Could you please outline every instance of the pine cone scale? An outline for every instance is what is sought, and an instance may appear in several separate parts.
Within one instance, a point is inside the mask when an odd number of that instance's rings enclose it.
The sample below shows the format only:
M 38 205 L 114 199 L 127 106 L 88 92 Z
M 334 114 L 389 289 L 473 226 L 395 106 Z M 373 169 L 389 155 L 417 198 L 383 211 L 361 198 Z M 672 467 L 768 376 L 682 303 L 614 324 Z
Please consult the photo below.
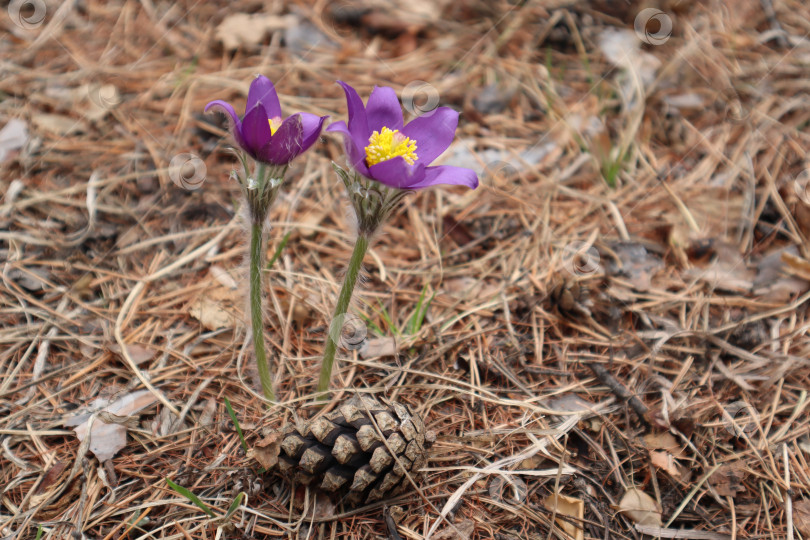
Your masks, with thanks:
M 360 450 L 359 444 L 349 435 L 344 433 L 337 438 L 332 449 L 332 455 L 336 458 L 338 462 L 345 465 L 351 461 L 357 454 Z
M 317 445 L 309 447 L 305 450 L 299 462 L 300 467 L 309 474 L 314 475 L 325 472 L 334 461 L 332 453 L 328 447 Z
M 427 459 L 425 425 L 421 418 L 403 404 L 381 400 L 368 396 L 355 396 L 331 412 L 314 420 L 303 428 L 288 428 L 283 435 L 278 463 L 279 470 L 301 484 L 314 485 L 327 492 L 344 496 L 343 500 L 349 504 L 371 503 L 399 494 L 410 485 L 406 475 L 414 476 Z

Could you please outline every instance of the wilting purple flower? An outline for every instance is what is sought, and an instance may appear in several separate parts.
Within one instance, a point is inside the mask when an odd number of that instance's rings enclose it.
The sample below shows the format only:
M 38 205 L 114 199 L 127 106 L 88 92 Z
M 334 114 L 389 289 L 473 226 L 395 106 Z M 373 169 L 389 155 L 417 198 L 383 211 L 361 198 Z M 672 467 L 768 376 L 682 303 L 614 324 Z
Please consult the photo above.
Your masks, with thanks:
M 402 110 L 395 92 L 391 87 L 374 87 L 365 107 L 356 91 L 348 84 L 338 81 L 346 95 L 349 116 L 348 125 L 341 120 L 332 124 L 325 130 L 343 134 L 347 154 L 352 166 L 359 174 L 391 187 L 409 190 L 425 188 L 440 184 L 464 185 L 474 189 L 478 186 L 478 178 L 473 170 L 451 166 L 429 166 L 452 142 L 458 122 L 458 113 L 447 107 L 441 107 L 427 115 L 419 116 L 404 126 Z
M 279 99 L 273 84 L 268 78 L 260 75 L 256 77 L 250 85 L 244 119 L 240 120 L 230 103 L 220 100 L 210 101 L 205 108 L 206 112 L 215 107 L 219 107 L 233 119 L 233 135 L 238 145 L 256 160 L 273 165 L 286 165 L 314 144 L 320 134 L 324 122 L 327 116 L 322 117 L 309 113 L 300 112 L 283 119 Z

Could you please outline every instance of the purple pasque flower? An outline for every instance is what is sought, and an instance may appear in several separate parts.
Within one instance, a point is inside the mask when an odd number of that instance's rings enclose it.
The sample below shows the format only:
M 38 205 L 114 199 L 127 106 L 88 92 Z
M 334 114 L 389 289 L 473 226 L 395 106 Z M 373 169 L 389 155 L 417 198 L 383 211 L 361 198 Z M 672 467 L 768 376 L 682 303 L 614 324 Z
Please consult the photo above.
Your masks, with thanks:
M 429 114 L 417 117 L 405 125 L 401 106 L 394 90 L 389 87 L 374 87 L 365 106 L 356 91 L 346 83 L 339 81 L 346 95 L 349 119 L 347 124 L 341 120 L 332 124 L 325 130 L 343 134 L 347 154 L 353 168 L 360 174 L 388 186 L 405 190 L 421 189 L 441 184 L 463 185 L 475 189 L 478 185 L 478 179 L 474 171 L 466 168 L 450 166 L 429 166 L 452 142 L 458 122 L 458 113 L 447 107 L 440 107 Z
M 206 112 L 215 107 L 219 107 L 230 116 L 233 122 L 233 135 L 238 145 L 257 161 L 277 166 L 287 165 L 297 156 L 312 146 L 319 136 L 327 116 L 321 117 L 310 113 L 300 112 L 283 119 L 279 99 L 273 84 L 267 77 L 259 75 L 252 82 L 249 89 L 244 118 L 240 120 L 230 103 L 220 100 L 215 100 L 208 103 L 205 108 Z

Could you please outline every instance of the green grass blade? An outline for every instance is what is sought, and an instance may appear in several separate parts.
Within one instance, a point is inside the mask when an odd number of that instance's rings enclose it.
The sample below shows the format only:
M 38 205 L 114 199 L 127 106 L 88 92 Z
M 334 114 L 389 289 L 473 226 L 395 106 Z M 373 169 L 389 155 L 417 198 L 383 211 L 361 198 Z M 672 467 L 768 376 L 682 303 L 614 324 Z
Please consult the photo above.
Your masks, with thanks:
M 395 326 L 382 302 L 378 300 L 380 311 L 381 316 L 385 320 L 386 324 L 390 327 L 397 336 L 401 336 L 402 335 L 398 328 Z
M 236 415 L 232 407 L 230 402 L 227 397 L 224 397 L 225 406 L 231 418 L 240 439 L 241 444 L 246 454 L 248 451 L 248 447 Z
M 235 498 L 232 502 L 224 518 L 225 521 L 229 520 L 231 517 L 239 507 L 241 503 L 245 496 L 245 492 L 240 492 Z
M 204 503 L 196 495 L 186 488 L 175 483 L 170 479 L 166 479 L 169 486 L 179 494 L 185 497 L 197 506 L 209 516 L 214 519 L 215 515 L 211 509 Z
M 425 298 L 427 291 L 428 284 L 426 283 L 423 288 L 414 311 L 409 321 L 408 328 L 408 334 L 413 335 L 417 334 L 421 328 L 428 309 L 435 296 L 435 291 L 425 303 Z
M 382 336 L 385 334 L 382 330 L 372 319 L 361 313 L 360 315 L 367 327 L 373 331 L 377 336 Z
M 289 231 L 282 239 L 275 251 L 274 254 L 267 264 L 266 270 L 270 270 L 273 266 L 280 256 L 283 250 L 286 246 L 292 232 L 293 231 Z

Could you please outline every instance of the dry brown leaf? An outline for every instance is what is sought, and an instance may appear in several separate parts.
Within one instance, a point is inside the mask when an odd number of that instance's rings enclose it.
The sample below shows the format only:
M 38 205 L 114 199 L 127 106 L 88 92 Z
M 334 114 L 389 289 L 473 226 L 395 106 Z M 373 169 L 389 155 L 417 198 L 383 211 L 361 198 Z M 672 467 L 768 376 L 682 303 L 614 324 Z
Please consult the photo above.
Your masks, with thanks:
M 68 463 L 64 461 L 58 461 L 50 467 L 45 474 L 36 491 L 36 494 L 42 494 L 49 490 L 49 488 L 65 478 L 68 475 L 62 474 L 69 470 L 68 467 Z
M 296 228 L 303 237 L 310 238 L 316 235 L 318 231 L 318 228 L 325 218 L 329 215 L 329 211 L 323 210 L 312 210 L 308 211 L 296 221 Z
M 229 289 L 234 290 L 238 290 L 238 284 L 229 272 L 222 267 L 218 265 L 213 265 L 209 270 L 209 272 L 214 279 L 223 286 Z
M 87 125 L 81 120 L 77 120 L 67 116 L 56 114 L 37 114 L 32 116 L 31 121 L 39 129 L 50 132 L 58 136 L 65 136 L 79 133 L 83 133 L 87 131 Z
M 519 465 L 520 469 L 529 470 L 533 470 L 538 468 L 543 463 L 544 459 L 542 456 L 535 455 L 522 461 Z
M 51 278 L 50 274 L 47 270 L 40 268 L 12 268 L 8 270 L 6 275 L 12 280 L 26 289 L 30 291 L 40 291 L 46 288 L 48 280 Z
M 572 393 L 548 399 L 541 402 L 544 407 L 554 411 L 558 411 L 562 413 L 589 411 L 593 409 L 595 405 Z
M 18 150 L 24 146 L 28 139 L 27 123 L 22 120 L 14 118 L 10 120 L 0 131 L 0 163 L 6 160 L 7 156 L 12 152 Z
M 669 432 L 659 432 L 657 433 L 649 433 L 642 438 L 645 446 L 650 450 L 663 450 L 669 452 L 676 458 L 682 457 L 682 446 L 674 436 Z
M 395 356 L 397 352 L 397 345 L 395 337 L 383 337 L 372 339 L 367 341 L 360 350 L 360 356 L 364 359 L 381 357 L 386 356 Z
M 650 451 L 650 458 L 651 462 L 654 466 L 663 470 L 674 477 L 679 477 L 681 474 L 673 455 L 665 451 Z
M 84 441 L 88 434 L 88 425 L 92 414 L 98 414 L 89 432 L 90 440 L 90 449 L 101 463 L 114 457 L 118 451 L 126 446 L 126 433 L 127 429 L 124 424 L 128 418 L 156 402 L 157 398 L 148 390 L 141 390 L 121 396 L 111 402 L 105 398 L 97 398 L 91 403 L 91 407 L 97 411 L 93 413 L 87 413 L 67 419 L 63 424 L 67 427 L 73 427 L 80 441 Z
M 709 477 L 708 482 L 721 496 L 734 498 L 739 492 L 744 492 L 745 488 L 741 484 L 745 477 L 745 473 L 742 468 L 743 466 L 738 463 L 729 463 L 720 467 Z
M 202 296 L 199 301 L 189 308 L 189 314 L 196 319 L 208 330 L 215 330 L 223 328 L 228 328 L 233 326 L 233 321 L 230 315 L 216 302 Z
M 446 527 L 431 537 L 435 540 L 468 540 L 472 537 L 475 527 L 474 522 L 470 519 L 465 519 L 451 526 Z
M 70 463 L 62 461 L 57 461 L 54 465 L 49 468 L 45 474 L 41 483 L 37 488 L 35 493 L 31 497 L 29 503 L 32 508 L 38 506 L 50 498 L 54 490 L 59 489 L 64 482 L 68 480 L 70 473 Z
M 635 523 L 643 525 L 662 526 L 662 521 L 661 516 L 662 510 L 657 501 L 641 490 L 636 488 L 629 488 L 625 493 L 619 503 L 619 510 Z
M 237 13 L 228 16 L 219 24 L 215 32 L 216 40 L 221 43 L 226 50 L 235 50 L 242 47 L 248 50 L 257 48 L 269 33 L 290 28 L 297 23 L 297 17 L 293 15 L 277 16 L 278 15 Z
M 276 287 L 276 295 L 283 312 L 285 314 L 289 313 L 291 304 L 293 306 L 291 315 L 293 320 L 298 324 L 302 324 L 306 321 L 310 320 L 314 317 L 316 312 L 311 306 L 317 304 L 317 299 L 311 298 L 307 298 L 307 292 L 305 288 L 299 284 L 295 284 L 292 290 L 282 287 Z
M 498 286 L 490 285 L 485 281 L 475 279 L 469 276 L 447 279 L 439 293 L 445 293 L 459 300 L 474 301 L 488 299 L 498 294 L 501 290 Z
M 137 366 L 148 361 L 155 357 L 156 352 L 154 349 L 135 344 L 131 344 L 126 346 L 128 352 L 130 357 Z M 119 344 L 117 343 L 109 345 L 110 350 L 121 356 L 122 354 L 122 350 Z
M 273 469 L 278 464 L 278 457 L 281 449 L 280 446 L 282 438 L 282 433 L 278 432 L 274 432 L 257 442 L 248 452 L 247 457 L 255 459 L 261 466 L 267 470 Z
M 606 269 L 608 273 L 628 280 L 636 291 L 649 291 L 653 275 L 664 266 L 659 258 L 648 252 L 646 248 L 640 244 L 629 242 L 622 242 L 609 245 L 612 252 L 618 257 L 618 261 L 611 257 L 606 259 Z
M 714 289 L 732 292 L 749 293 L 754 286 L 754 272 L 749 268 L 737 247 L 721 240 L 712 240 L 711 244 L 713 256 L 710 262 L 704 266 L 692 268 L 684 272 L 684 276 L 690 279 L 699 279 L 705 282 Z
M 209 398 L 205 403 L 201 414 L 199 420 L 198 425 L 206 427 L 211 426 L 213 423 L 217 405 L 216 402 L 213 398 Z
M 544 501 L 546 508 L 553 512 L 573 518 L 580 521 L 584 519 L 584 501 L 580 499 L 560 494 L 550 494 Z M 570 536 L 577 540 L 583 540 L 584 536 L 584 532 L 581 527 L 569 521 L 558 518 L 555 519 L 557 525 Z
M 793 506 L 793 516 L 794 524 L 798 531 L 806 538 L 810 538 L 810 500 L 800 500 L 798 501 L 794 501 Z
M 685 276 L 691 279 L 697 278 L 705 282 L 714 289 L 735 293 L 749 293 L 753 286 L 750 274 L 746 270 L 744 266 L 739 267 L 713 263 L 707 268 L 694 268 L 684 272 Z
M 223 328 L 232 328 L 236 326 L 237 316 L 235 309 L 237 302 L 238 293 L 232 289 L 224 287 L 214 287 L 205 291 L 189 306 L 188 311 L 190 315 L 199 321 L 207 330 L 215 330 Z
M 809 288 L 806 279 L 789 275 L 789 260 L 799 259 L 798 251 L 794 245 L 784 249 L 777 250 L 762 258 L 757 265 L 757 273 L 754 283 L 754 294 L 766 296 L 773 301 L 786 301 L 791 297 L 804 292 Z

